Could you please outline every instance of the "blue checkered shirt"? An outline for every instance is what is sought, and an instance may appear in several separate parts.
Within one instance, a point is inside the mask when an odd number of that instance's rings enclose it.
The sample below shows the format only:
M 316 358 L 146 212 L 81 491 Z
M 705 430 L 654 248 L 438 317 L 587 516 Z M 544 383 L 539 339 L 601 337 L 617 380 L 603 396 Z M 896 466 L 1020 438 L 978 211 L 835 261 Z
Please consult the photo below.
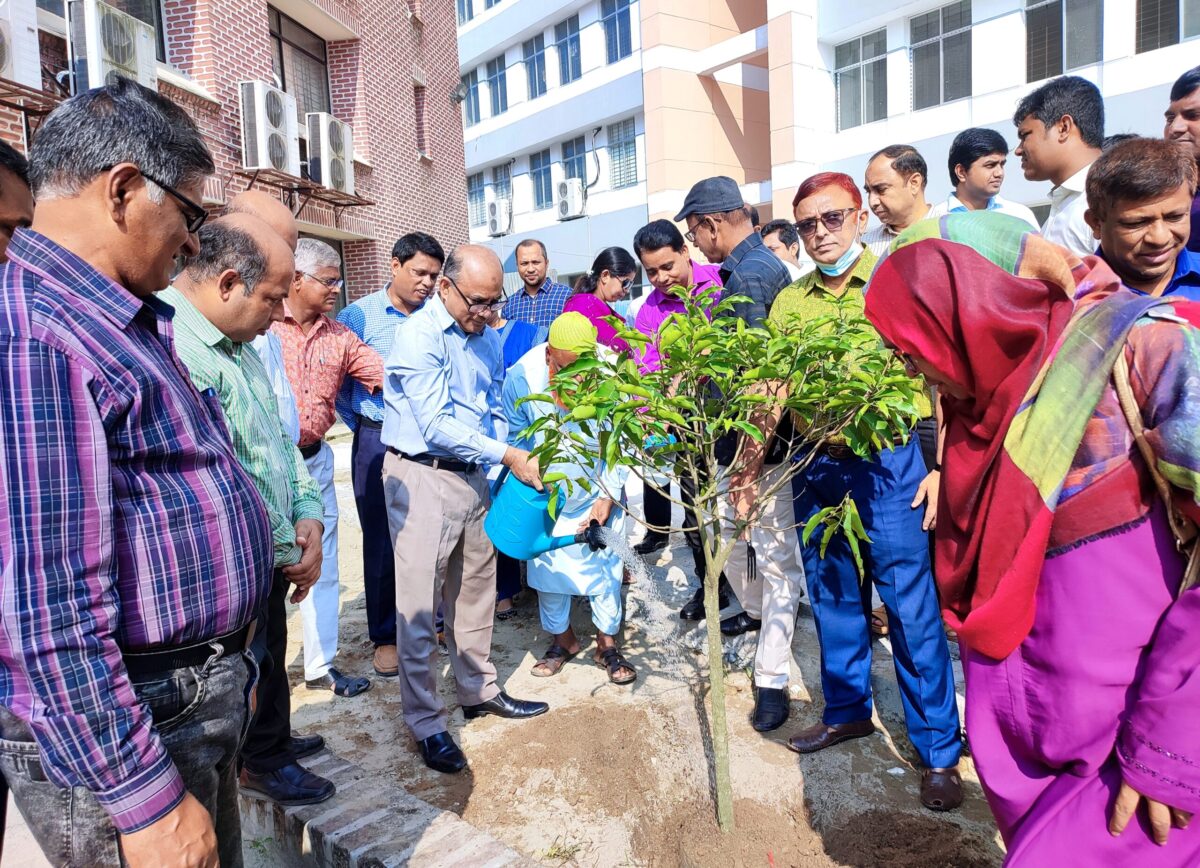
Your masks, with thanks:
M 568 286 L 553 282 L 548 277 L 533 297 L 529 296 L 524 285 L 508 299 L 502 314 L 505 320 L 517 320 L 548 328 L 557 317 L 562 313 L 564 305 L 571 292 Z
M 363 298 L 342 310 L 337 319 L 386 360 L 392 348 L 397 327 L 409 317 L 393 306 L 385 288 Z M 372 394 L 353 377 L 346 377 L 335 401 L 335 407 L 340 417 L 352 431 L 357 430 L 358 415 L 382 424 L 384 417 L 384 401 L 382 391 Z

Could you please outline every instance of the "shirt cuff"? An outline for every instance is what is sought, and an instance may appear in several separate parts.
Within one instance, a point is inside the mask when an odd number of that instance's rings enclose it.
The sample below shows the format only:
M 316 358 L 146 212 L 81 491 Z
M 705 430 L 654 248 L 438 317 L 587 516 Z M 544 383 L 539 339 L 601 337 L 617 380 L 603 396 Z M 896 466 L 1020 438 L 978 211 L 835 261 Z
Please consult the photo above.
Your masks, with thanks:
M 123 834 L 135 832 L 152 824 L 174 809 L 183 800 L 186 790 L 182 777 L 164 748 L 156 760 L 148 767 L 140 770 L 116 787 L 96 794 L 97 800 L 110 815 L 116 828 Z
M 324 508 L 323 503 L 319 500 L 314 500 L 305 499 L 299 500 L 294 504 L 292 520 L 293 524 L 301 520 L 312 519 L 320 522 L 324 525 Z
M 481 451 L 481 457 L 482 463 L 496 465 L 502 464 L 507 450 L 508 446 L 505 442 L 489 438 L 486 438 L 483 443 Z

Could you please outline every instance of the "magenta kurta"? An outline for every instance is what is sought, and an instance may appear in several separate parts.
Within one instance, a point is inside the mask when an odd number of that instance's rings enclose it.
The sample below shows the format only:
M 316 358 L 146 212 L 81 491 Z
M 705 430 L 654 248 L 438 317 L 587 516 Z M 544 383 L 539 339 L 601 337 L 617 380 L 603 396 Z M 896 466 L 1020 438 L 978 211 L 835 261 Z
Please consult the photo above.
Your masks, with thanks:
M 1165 848 L 1152 842 L 1143 807 L 1120 838 L 1107 833 L 1107 821 L 1123 776 L 1137 791 L 1173 807 L 1200 812 L 1200 588 L 1176 595 L 1183 569 L 1161 507 L 1132 529 L 1096 540 L 1046 560 L 1038 586 L 1034 628 L 1017 650 L 1000 662 L 962 649 L 967 689 L 966 727 L 974 760 L 1009 853 L 1008 866 L 1121 866 L 1187 868 L 1200 865 L 1200 821 L 1186 830 L 1172 829 Z

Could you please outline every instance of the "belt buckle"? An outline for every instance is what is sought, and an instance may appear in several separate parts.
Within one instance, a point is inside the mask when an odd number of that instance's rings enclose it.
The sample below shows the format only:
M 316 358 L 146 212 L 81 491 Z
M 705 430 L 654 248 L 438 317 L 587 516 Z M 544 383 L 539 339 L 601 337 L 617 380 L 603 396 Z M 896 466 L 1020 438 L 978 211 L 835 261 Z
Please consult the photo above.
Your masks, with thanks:
M 437 470 L 440 468 L 441 459 L 437 457 L 433 457 L 430 465 L 432 469 Z

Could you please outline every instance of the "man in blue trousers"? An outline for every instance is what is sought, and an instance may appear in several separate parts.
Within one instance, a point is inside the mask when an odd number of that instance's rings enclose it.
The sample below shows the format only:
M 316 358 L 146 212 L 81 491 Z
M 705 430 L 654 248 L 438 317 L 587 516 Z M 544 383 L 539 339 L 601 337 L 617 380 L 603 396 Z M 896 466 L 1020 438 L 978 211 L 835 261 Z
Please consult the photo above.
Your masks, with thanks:
M 373 393 L 348 377 L 335 403 L 339 414 L 354 433 L 352 445 L 352 482 L 363 535 L 363 573 L 369 637 L 375 646 L 373 668 L 378 676 L 393 677 L 398 675 L 394 559 L 382 481 L 382 469 L 386 448 L 380 439 L 385 406 L 382 393 Z M 390 354 L 397 327 L 425 304 L 445 261 L 445 253 L 436 239 L 426 233 L 414 232 L 402 236 L 392 248 L 391 279 L 385 287 L 345 308 L 337 318 L 384 359 Z
M 865 566 L 888 612 L 893 657 L 910 739 L 924 767 L 920 791 L 922 805 L 934 811 L 953 810 L 963 802 L 958 766 L 961 744 L 954 680 L 929 559 L 926 530 L 935 524 L 940 467 L 926 468 L 916 436 L 862 459 L 836 438 L 808 444 L 818 454 L 793 483 L 795 518 L 801 527 L 822 508 L 839 504 L 848 493 L 854 499 L 871 542 L 864 550 Z M 821 672 L 825 706 L 822 722 L 792 736 L 787 746 L 800 753 L 810 753 L 874 733 L 871 685 L 870 583 L 862 582 L 845 538 L 838 535 L 821 558 L 816 540 L 804 548 L 804 564 L 821 652 Z M 862 313 L 865 288 L 877 259 L 859 240 L 868 218 L 854 180 L 841 173 L 821 173 L 803 182 L 793 203 L 797 229 L 817 269 L 778 293 L 769 316 L 773 322 L 816 317 L 847 308 Z M 764 446 L 744 437 L 748 467 L 745 478 L 756 477 Z M 739 514 L 746 515 L 752 503 L 743 495 L 734 499 Z M 772 435 L 779 416 L 763 421 L 766 434 Z M 735 481 L 735 492 L 753 492 L 755 488 Z

